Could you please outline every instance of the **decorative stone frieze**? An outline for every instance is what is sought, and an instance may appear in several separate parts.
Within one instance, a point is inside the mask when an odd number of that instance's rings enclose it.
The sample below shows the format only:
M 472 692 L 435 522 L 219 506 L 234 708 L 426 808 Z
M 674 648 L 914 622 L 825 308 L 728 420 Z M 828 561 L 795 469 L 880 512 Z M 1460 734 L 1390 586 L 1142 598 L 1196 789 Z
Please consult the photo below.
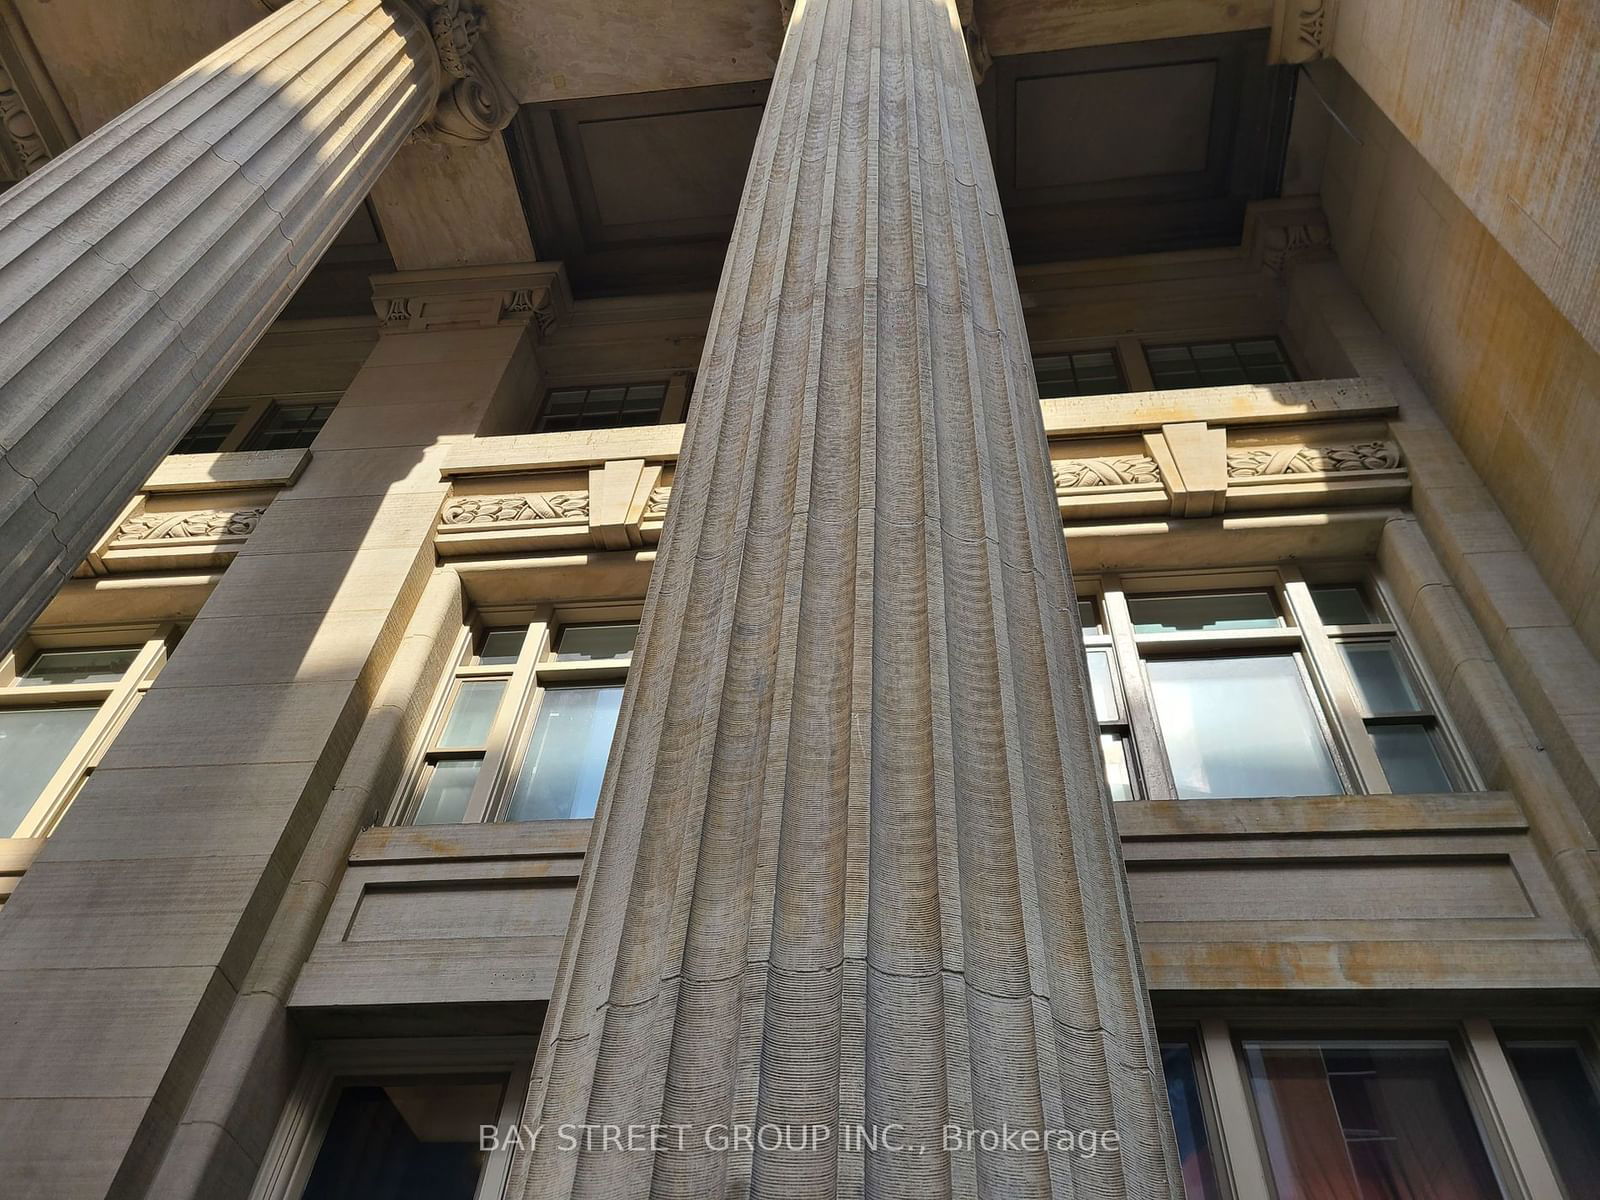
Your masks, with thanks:
M 1156 461 L 1148 456 L 1130 455 L 1113 457 L 1059 460 L 1052 465 L 1057 492 L 1123 485 L 1161 485 L 1161 474 Z
M 1227 472 L 1230 478 L 1393 470 L 1401 466 L 1401 454 L 1395 442 L 1371 441 L 1347 445 L 1315 447 L 1303 446 L 1270 446 L 1231 451 L 1227 454 Z
M 115 534 L 115 540 L 154 541 L 177 540 L 208 540 L 241 539 L 251 534 L 267 509 L 263 506 L 228 510 L 210 510 L 174 513 L 143 513 L 122 523 Z
M 643 512 L 644 520 L 661 520 L 665 518 L 672 489 L 668 486 L 659 486 L 652 489 Z
M 442 525 L 448 527 L 565 521 L 587 518 L 589 511 L 589 494 L 585 491 L 537 493 L 496 496 L 464 496 L 452 498 L 445 506 L 441 518 Z

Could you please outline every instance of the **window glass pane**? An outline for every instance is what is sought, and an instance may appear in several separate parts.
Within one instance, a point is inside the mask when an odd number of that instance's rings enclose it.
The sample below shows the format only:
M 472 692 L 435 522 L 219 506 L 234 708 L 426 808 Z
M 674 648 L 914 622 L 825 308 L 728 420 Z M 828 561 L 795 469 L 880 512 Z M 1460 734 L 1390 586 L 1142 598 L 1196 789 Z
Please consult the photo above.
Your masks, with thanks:
M 452 708 L 436 744 L 439 749 L 463 749 L 480 747 L 484 745 L 505 687 L 505 680 L 468 680 L 458 686 Z
M 1339 585 L 1314 586 L 1309 589 L 1319 617 L 1326 625 L 1355 625 L 1371 623 L 1374 619 L 1361 589 L 1355 586 Z
M 39 799 L 49 781 L 83 733 L 98 710 L 97 706 L 27 709 L 0 709 L 0 837 L 13 836 L 27 813 Z
M 572 625 L 564 626 L 558 631 L 553 658 L 558 661 L 581 661 L 611 659 L 631 659 L 638 634 L 638 622 L 619 622 L 615 623 Z
M 1173 388 L 1283 382 L 1295 377 L 1281 345 L 1275 337 L 1146 348 L 1146 357 L 1157 388 Z
M 488 1157 L 479 1147 L 479 1126 L 496 1124 L 505 1084 L 503 1078 L 453 1078 L 448 1083 L 421 1079 L 403 1084 L 346 1086 L 340 1093 L 301 1200 L 473 1200 Z
M 458 823 L 464 820 L 471 794 L 481 767 L 481 759 L 443 759 L 432 766 L 426 787 L 411 822 L 417 825 Z
M 1108 788 L 1113 802 L 1126 802 L 1135 800 L 1138 796 L 1134 786 L 1131 758 L 1126 738 L 1118 733 L 1102 732 L 1100 736 L 1101 749 L 1105 763 Z
M 1211 1200 L 1219 1195 L 1198 1077 L 1192 1049 L 1187 1043 L 1162 1043 L 1160 1047 L 1168 1100 L 1178 1148 L 1186 1200 Z
M 1253 1097 L 1270 1168 L 1278 1196 L 1376 1200 L 1404 1197 L 1436 1197 L 1442 1200 L 1497 1200 L 1503 1195 L 1446 1045 L 1440 1043 L 1326 1042 L 1321 1044 L 1245 1042 L 1244 1049 Z
M 1155 659 L 1146 664 L 1162 736 L 1180 798 L 1289 796 L 1338 794 L 1343 791 L 1294 656 L 1285 654 L 1191 659 Z
M 475 659 L 476 664 L 481 666 L 514 665 L 519 656 L 528 631 L 524 628 L 486 631 Z
M 1368 727 L 1378 755 L 1392 791 L 1403 794 L 1448 792 L 1454 790 L 1450 775 L 1441 757 L 1434 736 L 1428 727 L 1420 723 L 1375 724 Z
M 292 449 L 309 447 L 334 410 L 335 404 L 321 403 L 273 405 L 261 427 L 248 439 L 246 448 L 254 450 Z
M 1092 599 L 1077 599 L 1079 621 L 1084 635 L 1096 635 L 1102 633 L 1096 602 Z
M 1404 668 L 1400 663 L 1390 642 L 1340 642 L 1339 647 L 1367 715 L 1384 715 L 1419 711 L 1422 706 Z
M 1127 605 L 1137 633 L 1249 629 L 1281 627 L 1282 622 L 1271 592 L 1263 590 L 1250 592 L 1156 596 L 1129 596 Z
M 656 423 L 659 419 L 668 388 L 667 382 L 555 389 L 548 393 L 534 426 L 535 432 L 548 432 L 608 428 Z
M 17 677 L 15 686 L 55 686 L 96 683 L 115 683 L 122 678 L 139 653 L 138 647 L 76 650 L 46 650 L 36 655 L 26 670 Z
M 1593 1195 L 1600 1174 L 1600 1093 L 1581 1044 L 1575 1039 L 1508 1041 L 1505 1048 L 1556 1170 L 1570 1200 Z
M 1120 715 L 1113 678 L 1113 674 L 1109 651 L 1092 649 L 1087 655 L 1092 696 L 1097 720 L 1101 722 L 1116 722 Z
M 620 686 L 548 689 L 543 698 L 536 725 L 505 819 L 515 821 L 592 817 L 598 798 L 624 689 Z
M 208 410 L 185 434 L 174 448 L 173 453 L 180 454 L 217 452 L 244 413 L 246 409 L 234 407 Z

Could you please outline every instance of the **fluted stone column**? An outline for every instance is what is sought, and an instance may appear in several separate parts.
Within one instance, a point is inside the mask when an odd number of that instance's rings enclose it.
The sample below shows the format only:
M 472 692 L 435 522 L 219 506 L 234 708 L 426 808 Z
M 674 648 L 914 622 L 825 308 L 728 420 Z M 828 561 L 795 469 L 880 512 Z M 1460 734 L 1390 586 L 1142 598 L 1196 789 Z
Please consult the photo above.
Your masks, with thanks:
M 287 302 L 407 135 L 428 118 L 441 91 L 441 68 L 429 28 L 402 0 L 295 0 L 0 197 L 0 647 L 16 639 Z
M 794 11 L 732 241 L 586 874 L 525 1117 L 543 1135 L 514 1167 L 512 1196 L 547 1197 L 1170 1197 L 1181 1196 L 1159 1065 L 1086 689 L 1080 634 L 1017 289 L 955 0 L 801 0 Z M 946 1149 L 945 1129 L 1116 1131 L 1122 1150 L 1083 1154 L 1021 1138 Z M 573 1151 L 561 1125 L 668 1126 L 656 1151 L 594 1143 Z M 715 1146 L 726 1123 L 789 1129 L 792 1145 Z M 861 1126 L 890 1142 L 851 1144 Z

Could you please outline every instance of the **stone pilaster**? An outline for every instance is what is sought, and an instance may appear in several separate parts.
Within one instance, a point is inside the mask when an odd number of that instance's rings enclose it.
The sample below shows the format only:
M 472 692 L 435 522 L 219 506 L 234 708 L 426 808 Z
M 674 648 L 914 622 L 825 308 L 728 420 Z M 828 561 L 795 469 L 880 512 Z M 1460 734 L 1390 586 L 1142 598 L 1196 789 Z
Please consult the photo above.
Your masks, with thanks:
M 440 54 L 424 21 L 398 0 L 295 0 L 0 197 L 0 633 L 0 646 L 14 641 L 138 485 L 202 409 L 294 292 L 406 136 L 432 114 L 441 90 Z
M 548 1134 L 514 1169 L 512 1194 L 526 1197 L 1181 1196 L 1113 822 L 1089 712 L 1076 612 L 1020 305 L 956 0 L 800 0 L 793 13 L 724 274 L 636 661 L 526 1117 Z M 944 1149 L 944 1128 L 1116 1130 L 1123 1149 L 1090 1157 L 1024 1144 Z M 686 1126 L 681 1149 L 567 1151 L 555 1127 L 572 1123 Z M 829 1142 L 715 1149 L 700 1132 L 732 1121 L 833 1131 Z M 863 1125 L 891 1138 L 865 1150 L 847 1136 Z

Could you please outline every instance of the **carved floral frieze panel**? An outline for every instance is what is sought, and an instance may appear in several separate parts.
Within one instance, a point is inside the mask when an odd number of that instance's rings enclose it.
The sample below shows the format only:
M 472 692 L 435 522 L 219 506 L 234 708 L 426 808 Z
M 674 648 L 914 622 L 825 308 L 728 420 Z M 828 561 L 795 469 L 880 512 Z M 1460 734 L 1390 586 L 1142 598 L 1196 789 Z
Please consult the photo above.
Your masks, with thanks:
M 266 510 L 264 505 L 244 508 L 205 510 L 172 513 L 164 512 L 144 512 L 123 522 L 116 531 L 115 541 L 216 541 L 245 538 L 252 533 Z
M 1267 446 L 1231 451 L 1227 454 L 1227 473 L 1230 478 L 1250 478 L 1289 475 L 1346 473 L 1398 469 L 1403 461 L 1398 446 L 1389 441 L 1368 441 L 1345 445 L 1313 447 L 1303 446 Z
M 1161 478 L 1159 467 L 1154 459 L 1140 455 L 1125 455 L 1112 457 L 1058 460 L 1052 464 L 1056 491 L 1061 492 L 1090 488 L 1131 485 L 1160 486 Z
M 452 527 L 530 523 L 544 521 L 566 521 L 587 518 L 589 511 L 589 494 L 585 491 L 562 492 L 488 496 L 453 496 L 445 506 L 441 518 L 441 525 Z

